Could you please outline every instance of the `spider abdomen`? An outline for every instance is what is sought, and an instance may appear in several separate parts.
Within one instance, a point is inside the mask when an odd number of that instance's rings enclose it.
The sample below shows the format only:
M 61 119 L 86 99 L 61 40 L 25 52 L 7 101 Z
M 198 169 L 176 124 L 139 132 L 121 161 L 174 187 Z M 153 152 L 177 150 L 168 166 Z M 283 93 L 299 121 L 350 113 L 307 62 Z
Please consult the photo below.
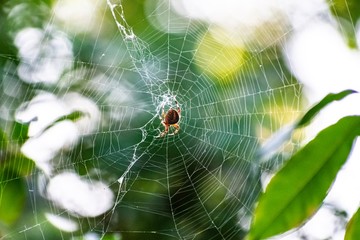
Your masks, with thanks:
M 172 109 L 170 109 L 167 113 L 165 117 L 165 123 L 170 124 L 176 124 L 179 120 L 179 115 L 177 111 Z

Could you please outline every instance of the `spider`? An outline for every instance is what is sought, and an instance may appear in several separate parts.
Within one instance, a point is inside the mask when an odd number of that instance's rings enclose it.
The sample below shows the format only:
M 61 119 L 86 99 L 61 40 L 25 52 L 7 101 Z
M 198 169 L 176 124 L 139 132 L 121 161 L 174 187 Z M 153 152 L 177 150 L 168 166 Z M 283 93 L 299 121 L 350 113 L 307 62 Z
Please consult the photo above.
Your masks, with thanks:
M 160 135 L 160 137 L 163 137 L 168 133 L 170 126 L 173 126 L 175 129 L 174 133 L 171 135 L 173 135 L 177 134 L 180 129 L 179 121 L 181 116 L 181 110 L 175 98 L 176 107 L 177 105 L 177 110 L 175 110 L 171 108 L 165 114 L 164 108 L 164 104 L 162 107 L 162 112 L 160 120 L 162 120 L 161 123 L 165 128 L 163 132 Z

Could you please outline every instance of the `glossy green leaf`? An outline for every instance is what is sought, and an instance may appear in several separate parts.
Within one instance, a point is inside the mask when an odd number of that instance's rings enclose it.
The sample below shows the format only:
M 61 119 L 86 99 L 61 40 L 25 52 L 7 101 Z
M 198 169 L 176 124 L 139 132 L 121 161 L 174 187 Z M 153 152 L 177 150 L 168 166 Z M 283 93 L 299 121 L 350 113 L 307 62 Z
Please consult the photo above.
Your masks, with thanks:
M 311 120 L 325 107 L 332 102 L 341 100 L 347 96 L 351 94 L 356 93 L 356 91 L 352 90 L 344 90 L 344 91 L 337 93 L 331 93 L 326 96 L 317 104 L 310 109 L 302 118 L 299 122 L 298 122 L 296 127 L 301 127 L 305 126 L 310 123 Z
M 8 225 L 12 224 L 19 218 L 21 214 L 25 204 L 26 194 L 26 188 L 25 184 L 24 179 L 20 177 L 16 174 L 10 171 L 4 170 L 0 175 L 0 221 Z
M 248 236 L 249 239 L 262 239 L 282 233 L 299 226 L 317 211 L 326 195 L 339 170 L 346 160 L 351 150 L 355 137 L 360 134 L 360 116 L 351 116 L 343 118 L 333 125 L 323 130 L 310 142 L 290 159 L 278 173 L 273 178 L 267 187 L 265 193 L 260 197 L 258 205 L 255 211 L 251 229 Z
M 358 210 L 353 216 L 350 220 L 346 228 L 345 240 L 356 240 L 360 239 L 360 207 Z

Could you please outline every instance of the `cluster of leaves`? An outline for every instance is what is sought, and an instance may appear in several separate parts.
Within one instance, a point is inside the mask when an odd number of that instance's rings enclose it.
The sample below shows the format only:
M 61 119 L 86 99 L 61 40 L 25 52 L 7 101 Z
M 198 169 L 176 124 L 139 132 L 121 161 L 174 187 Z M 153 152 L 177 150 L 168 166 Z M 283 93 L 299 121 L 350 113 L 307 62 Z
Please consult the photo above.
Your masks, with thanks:
M 251 229 L 248 236 L 251 240 L 267 238 L 287 231 L 300 226 L 318 210 L 323 202 L 338 172 L 346 161 L 349 155 L 355 140 L 360 134 L 360 116 L 345 116 L 336 123 L 323 130 L 310 142 L 289 159 L 283 167 L 272 179 L 267 187 L 265 192 L 260 196 L 258 205 L 255 211 Z M 331 102 L 339 100 L 355 92 L 351 90 L 347 90 L 336 94 L 329 94 L 321 101 L 307 112 L 304 116 L 294 127 L 293 129 L 307 125 L 320 110 Z M 345 239 L 360 239 L 360 209 L 357 212 L 348 223 Z

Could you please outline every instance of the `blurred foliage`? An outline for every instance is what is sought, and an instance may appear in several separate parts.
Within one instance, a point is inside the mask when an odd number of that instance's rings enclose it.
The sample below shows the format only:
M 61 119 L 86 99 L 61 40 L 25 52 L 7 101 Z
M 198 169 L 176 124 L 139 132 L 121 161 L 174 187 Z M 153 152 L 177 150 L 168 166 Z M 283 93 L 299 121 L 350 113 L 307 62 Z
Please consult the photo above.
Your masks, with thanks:
M 24 179 L 18 175 L 8 170 L 3 170 L 0 174 L 0 180 L 1 178 L 0 187 L 0 221 L 8 226 L 12 224 L 21 216 L 25 203 L 26 185 Z
M 1 145 L 0 204 L 1 235 L 20 239 L 61 238 L 86 239 L 86 232 L 105 239 L 174 239 L 180 236 L 196 239 L 222 238 L 231 239 L 242 239 L 246 234 L 246 229 L 238 223 L 238 212 L 242 211 L 243 216 L 251 216 L 254 203 L 261 191 L 260 179 L 262 170 L 273 170 L 271 163 L 260 165 L 255 153 L 262 141 L 282 126 L 296 120 L 303 104 L 301 85 L 287 68 L 276 44 L 268 47 L 260 52 L 252 51 L 244 47 L 224 46 L 209 40 L 207 25 L 199 22 L 189 23 L 189 33 L 167 33 L 155 28 L 148 19 L 147 4 L 145 0 L 122 1 L 125 19 L 141 41 L 135 42 L 123 40 L 108 8 L 104 5 L 97 9 L 101 21 L 95 23 L 92 31 L 76 32 L 54 18 L 53 8 L 58 1 L 31 1 L 10 0 L 0 2 L 0 17 L 0 85 L 4 90 L 0 92 L 1 103 L 0 130 Z M 87 134 L 70 150 L 62 151 L 53 160 L 66 163 L 57 165 L 56 172 L 71 168 L 82 176 L 108 182 L 117 198 L 117 206 L 110 215 L 84 219 L 63 214 L 81 225 L 80 232 L 67 233 L 52 226 L 43 215 L 49 211 L 62 215 L 65 211 L 44 198 L 40 178 L 41 174 L 32 161 L 21 154 L 20 148 L 27 139 L 28 125 L 15 120 L 16 110 L 40 92 L 50 92 L 60 98 L 68 92 L 78 92 L 95 102 L 101 111 L 101 121 L 95 134 Z M 63 73 L 57 84 L 29 84 L 20 79 L 17 73 L 17 67 L 22 60 L 14 43 L 17 33 L 27 27 L 63 31 L 72 42 L 74 58 L 62 61 L 72 61 L 72 68 Z M 181 130 L 184 134 L 162 138 L 156 138 L 162 128 L 157 110 L 164 94 L 176 94 L 182 109 Z M 65 120 L 75 122 L 90 115 L 81 111 L 73 111 L 54 120 L 42 132 Z M 277 161 L 282 165 L 285 155 L 293 152 L 302 137 L 296 137 L 290 140 L 288 149 L 276 156 Z M 135 160 L 136 164 L 127 175 L 126 189 L 120 189 L 117 180 Z M 169 93 L 169 89 L 177 89 L 177 93 Z
M 261 54 L 234 47 L 226 48 L 226 57 L 221 54 L 225 47 L 211 48 L 212 42 L 201 51 L 210 62 L 194 62 L 193 58 L 207 32 L 206 24 L 196 23 L 192 33 L 170 34 L 156 29 L 147 19 L 145 1 L 124 1 L 123 7 L 126 20 L 147 49 L 132 49 L 129 42 L 123 41 L 109 11 L 99 10 L 104 22 L 95 32 L 65 32 L 72 42 L 74 55 L 73 68 L 63 74 L 57 85 L 27 84 L 18 77 L 16 68 L 21 61 L 14 43 L 17 32 L 27 27 L 50 30 L 56 28 L 66 31 L 66 26 L 51 19 L 56 1 L 15 1 L 4 1 L 1 7 L 1 41 L 0 54 L 1 84 L 15 86 L 16 94 L 0 93 L 7 110 L 7 116 L 0 119 L 3 136 L 4 166 L 11 175 L 2 176 L 3 190 L 1 207 L 9 206 L 12 199 L 17 198 L 12 207 L 2 212 L 1 218 L 7 225 L 1 234 L 5 236 L 13 236 L 19 239 L 38 239 L 44 236 L 54 239 L 65 238 L 83 239 L 88 231 L 105 239 L 118 239 L 120 235 L 102 234 L 106 231 L 121 233 L 121 239 L 166 239 L 177 238 L 178 234 L 196 239 L 207 239 L 221 237 L 228 239 L 242 239 L 247 231 L 238 224 L 238 212 L 241 208 L 244 216 L 250 215 L 252 206 L 261 190 L 260 181 L 260 170 L 253 156 L 260 144 L 256 137 L 266 129 L 273 131 L 294 118 L 280 119 L 276 112 L 297 112 L 301 102 L 301 87 L 285 66 L 276 46 L 264 50 Z M 43 215 L 48 211 L 56 213 L 58 208 L 42 196 L 44 190 L 37 183 L 39 174 L 30 160 L 21 155 L 20 147 L 27 139 L 28 126 L 15 121 L 14 115 L 21 104 L 30 100 L 40 91 L 50 92 L 60 97 L 68 92 L 78 92 L 93 100 L 101 107 L 102 118 L 98 132 L 83 137 L 77 146 L 56 156 L 56 162 L 65 159 L 66 164 L 57 166 L 57 172 L 70 167 L 82 176 L 113 182 L 127 169 L 136 156 L 137 162 L 126 177 L 129 188 L 125 195 L 115 183 L 110 186 L 120 200 L 113 214 L 91 219 L 68 217 L 81 225 L 81 231 L 72 234 L 60 231 L 51 225 Z M 181 131 L 192 133 L 171 137 L 172 141 L 154 137 L 159 133 L 160 119 L 153 120 L 159 100 L 170 89 L 178 89 L 177 98 L 182 108 Z M 88 114 L 76 111 L 53 121 L 42 133 L 64 120 L 77 121 Z M 117 100 L 110 102 L 108 98 L 117 87 L 122 95 L 132 92 L 132 100 L 124 102 Z M 208 50 L 218 53 L 216 64 L 211 66 Z M 127 117 L 115 119 L 110 115 L 119 113 Z M 174 233 L 174 220 L 180 230 Z M 222 178 L 220 183 L 216 173 L 221 173 Z M 225 128 L 219 131 L 217 124 L 221 124 Z M 144 84 L 154 80 L 159 81 L 153 84 Z M 238 136 L 256 136 L 242 139 Z M 231 61 L 239 56 L 238 62 Z M 133 108 L 131 115 L 126 115 Z M 23 231 L 23 226 L 30 228 Z M 230 138 L 228 132 L 234 133 Z
M 339 24 L 340 29 L 347 38 L 349 46 L 355 48 L 359 48 L 356 38 L 356 33 L 358 22 L 360 15 L 360 2 L 356 0 L 327 0 L 328 3 L 334 16 L 337 20 Z
M 353 24 L 356 24 L 357 21 L 360 16 L 360 5 L 359 1 L 353 0 L 331 0 L 333 1 L 328 1 L 332 11 L 336 17 L 340 17 L 345 19 L 349 21 Z

